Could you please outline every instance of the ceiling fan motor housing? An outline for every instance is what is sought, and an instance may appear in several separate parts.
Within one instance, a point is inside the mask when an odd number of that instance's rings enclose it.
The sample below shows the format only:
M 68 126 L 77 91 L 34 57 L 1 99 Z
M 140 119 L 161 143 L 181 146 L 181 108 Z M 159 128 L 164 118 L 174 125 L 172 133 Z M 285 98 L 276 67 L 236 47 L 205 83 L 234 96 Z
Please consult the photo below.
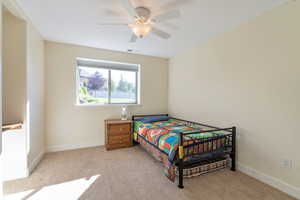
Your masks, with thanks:
M 135 8 L 136 10 L 136 12 L 140 18 L 142 18 L 146 21 L 150 18 L 151 12 L 148 8 L 144 7 L 139 7 Z

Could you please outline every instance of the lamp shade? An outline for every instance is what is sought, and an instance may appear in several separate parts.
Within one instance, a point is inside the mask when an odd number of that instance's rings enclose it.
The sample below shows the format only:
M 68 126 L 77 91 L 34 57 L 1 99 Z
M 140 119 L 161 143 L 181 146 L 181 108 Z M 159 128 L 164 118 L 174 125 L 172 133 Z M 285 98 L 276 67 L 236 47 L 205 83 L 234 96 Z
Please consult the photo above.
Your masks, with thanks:
M 136 23 L 138 24 L 134 24 L 132 27 L 132 30 L 137 37 L 141 38 L 147 35 L 152 29 L 152 27 L 148 24 L 140 23 Z

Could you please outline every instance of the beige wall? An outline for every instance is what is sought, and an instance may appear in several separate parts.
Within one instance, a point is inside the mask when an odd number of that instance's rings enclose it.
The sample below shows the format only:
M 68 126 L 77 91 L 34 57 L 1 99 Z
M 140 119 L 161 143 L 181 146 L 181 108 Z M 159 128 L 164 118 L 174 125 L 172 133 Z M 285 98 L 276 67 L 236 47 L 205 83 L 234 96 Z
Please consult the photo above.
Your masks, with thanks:
M 3 103 L 3 122 L 6 123 L 18 121 L 24 122 L 26 117 L 26 65 L 27 61 L 26 54 L 26 45 L 27 30 L 25 21 L 19 19 L 6 10 L 4 10 L 3 15 L 3 49 L 4 47 L 3 56 L 3 93 L 2 97 Z
M 33 26 L 29 24 L 27 31 L 27 39 L 28 43 L 27 52 L 28 56 L 27 71 L 27 110 L 28 124 L 29 142 L 29 156 L 28 154 L 29 170 L 31 171 L 32 169 L 37 163 L 45 151 L 45 141 L 44 118 L 44 68 L 45 70 L 44 61 L 44 41 L 40 34 L 36 30 Z
M 3 0 L 3 4 L 13 15 L 9 14 L 9 25 L 5 25 L 5 19 L 3 32 L 5 37 L 3 47 L 3 53 L 4 57 L 3 66 L 4 70 L 3 75 L 3 94 L 2 96 L 5 103 L 3 104 L 4 112 L 4 120 L 9 121 L 13 121 L 17 120 L 24 121 L 26 129 L 27 139 L 27 164 L 29 172 L 36 166 L 42 157 L 45 151 L 44 112 L 44 42 L 42 37 L 37 31 L 27 16 L 18 4 L 17 0 Z
M 237 28 L 231 32 L 225 34 L 205 44 L 180 54 L 170 60 L 169 79 L 169 110 L 172 115 L 195 121 L 204 122 L 218 126 L 225 127 L 236 125 L 240 136 L 238 140 L 238 160 L 240 164 L 275 178 L 292 186 L 300 188 L 300 150 L 299 146 L 300 136 L 299 132 L 300 112 L 300 95 L 299 91 L 300 81 L 300 2 L 296 1 L 277 8 Z M 280 168 L 281 159 L 289 159 L 293 161 L 292 169 Z
M 120 112 L 121 108 L 118 106 L 75 106 L 76 97 L 75 78 L 75 58 L 78 57 L 107 60 L 121 62 L 141 64 L 141 105 L 129 107 L 130 114 L 137 113 L 161 113 L 167 111 L 168 67 L 168 60 L 159 58 L 117 52 L 90 48 L 58 43 L 46 42 L 45 54 L 46 56 L 46 136 L 47 146 L 50 151 L 57 150 L 98 145 L 104 145 L 104 120 L 108 118 L 116 118 L 120 117 Z

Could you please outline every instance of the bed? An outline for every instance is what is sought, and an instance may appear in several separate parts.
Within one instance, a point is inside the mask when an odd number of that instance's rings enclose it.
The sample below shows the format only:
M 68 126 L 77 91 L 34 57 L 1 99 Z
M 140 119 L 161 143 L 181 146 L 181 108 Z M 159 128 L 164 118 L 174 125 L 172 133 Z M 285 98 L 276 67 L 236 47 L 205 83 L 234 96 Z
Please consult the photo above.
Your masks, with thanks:
M 136 115 L 132 116 L 133 126 L 134 141 L 142 146 L 147 151 L 152 154 L 155 158 L 163 163 L 164 167 L 164 173 L 173 183 L 178 175 L 178 187 L 183 189 L 183 178 L 199 175 L 203 173 L 222 168 L 230 161 L 231 170 L 235 172 L 236 158 L 236 127 L 220 128 L 200 123 L 180 119 L 168 116 L 168 114 L 160 114 L 156 115 Z

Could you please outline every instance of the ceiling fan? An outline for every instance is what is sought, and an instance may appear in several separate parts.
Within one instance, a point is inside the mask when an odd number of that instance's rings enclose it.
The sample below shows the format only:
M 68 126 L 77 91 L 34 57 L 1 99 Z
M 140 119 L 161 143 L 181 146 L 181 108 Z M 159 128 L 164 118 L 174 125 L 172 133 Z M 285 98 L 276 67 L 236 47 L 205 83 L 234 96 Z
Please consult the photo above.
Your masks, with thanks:
M 120 0 L 123 4 L 123 6 L 127 11 L 130 16 L 134 18 L 132 23 L 99 23 L 97 24 L 103 26 L 112 25 L 116 25 L 127 26 L 131 28 L 133 32 L 132 36 L 131 37 L 130 42 L 136 42 L 137 38 L 142 38 L 151 33 L 163 39 L 168 39 L 172 36 L 171 35 L 153 26 L 155 24 L 167 21 L 171 19 L 177 18 L 180 17 L 180 12 L 179 10 L 175 10 L 169 11 L 160 15 L 156 16 L 152 18 L 151 16 L 151 12 L 148 8 L 144 7 L 139 7 L 135 8 L 131 3 L 130 0 Z

